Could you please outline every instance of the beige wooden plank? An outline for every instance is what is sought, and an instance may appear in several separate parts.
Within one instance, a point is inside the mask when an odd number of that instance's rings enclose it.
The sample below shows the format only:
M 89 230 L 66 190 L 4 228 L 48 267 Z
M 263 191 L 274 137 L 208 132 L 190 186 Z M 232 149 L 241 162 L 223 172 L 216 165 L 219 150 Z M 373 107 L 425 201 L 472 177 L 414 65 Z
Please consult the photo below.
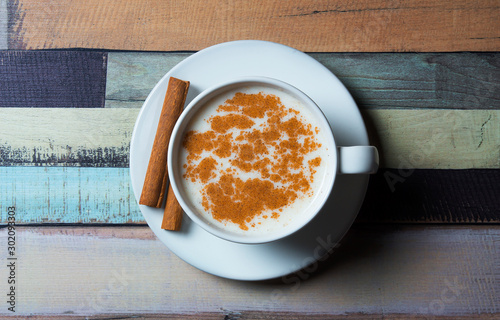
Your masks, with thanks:
M 499 150 L 500 146 L 500 110 L 421 110 L 375 109 L 363 111 L 372 143 L 379 147 L 382 159 L 382 167 L 391 168 L 411 168 L 450 169 L 479 168 L 500 168 Z M 109 159 L 103 158 L 87 160 L 83 165 L 89 166 L 128 166 L 129 145 L 134 124 L 139 110 L 135 108 L 69 109 L 35 108 L 10 108 L 0 110 L 0 146 L 3 165 L 33 165 L 35 154 L 37 163 L 49 163 L 53 165 L 82 165 L 75 154 L 79 152 L 89 154 L 102 153 L 106 147 L 113 156 Z
M 0 0 L 0 50 L 3 50 L 8 49 L 8 17 L 7 4 L 7 0 Z
M 17 227 L 16 232 L 15 277 L 16 315 L 76 315 L 157 313 L 180 314 L 216 314 L 232 316 L 247 312 L 286 312 L 292 314 L 333 315 L 359 314 L 370 315 L 419 315 L 423 317 L 499 314 L 499 261 L 500 226 L 459 226 L 455 227 L 429 226 L 368 227 L 356 226 L 347 235 L 337 250 L 327 260 L 311 266 L 296 274 L 265 282 L 242 282 L 214 277 L 190 266 L 175 256 L 145 227 L 74 227 Z M 9 269 L 4 265 L 0 270 L 1 292 L 8 292 Z M 0 230 L 0 242 L 7 244 L 7 227 Z M 1 315 L 11 314 L 5 307 L 0 310 Z M 7 250 L 2 250 L 2 261 L 6 261 Z
M 13 19 L 8 40 L 14 48 L 25 49 L 80 48 L 101 48 L 123 50 L 157 51 L 198 50 L 214 44 L 233 40 L 256 39 L 280 42 L 308 52 L 343 52 L 446 51 L 498 51 L 500 47 L 499 3 L 495 0 L 485 0 L 472 2 L 465 0 L 411 1 L 315 1 L 311 0 L 291 1 L 268 0 L 259 2 L 202 0 L 183 0 L 173 1 L 153 0 L 129 1 L 71 0 L 51 2 L 32 0 L 14 1 L 10 8 Z

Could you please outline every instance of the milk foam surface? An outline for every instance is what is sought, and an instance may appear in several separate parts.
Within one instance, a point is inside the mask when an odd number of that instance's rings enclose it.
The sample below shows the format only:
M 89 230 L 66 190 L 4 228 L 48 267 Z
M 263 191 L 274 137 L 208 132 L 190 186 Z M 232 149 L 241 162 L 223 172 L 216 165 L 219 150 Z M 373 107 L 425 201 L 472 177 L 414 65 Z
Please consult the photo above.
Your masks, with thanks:
M 238 91 L 249 94 L 256 94 L 260 92 L 266 95 L 273 95 L 278 96 L 284 106 L 300 112 L 299 117 L 305 122 L 311 124 L 313 128 L 318 128 L 315 137 L 316 141 L 323 146 L 304 156 L 304 163 L 321 156 L 321 164 L 314 168 L 315 173 L 310 173 L 314 178 L 309 191 L 299 197 L 292 203 L 282 208 L 278 218 L 271 218 L 272 211 L 264 212 L 248 223 L 251 227 L 247 230 L 242 230 L 237 224 L 226 221 L 221 222 L 213 218 L 210 212 L 206 211 L 202 204 L 203 198 L 203 189 L 206 184 L 186 178 L 182 178 L 182 186 L 187 196 L 186 200 L 193 204 L 201 218 L 217 228 L 237 234 L 250 235 L 263 235 L 275 232 L 298 221 L 302 221 L 306 217 L 310 215 L 309 211 L 311 204 L 321 190 L 327 170 L 332 170 L 331 165 L 332 159 L 329 159 L 329 150 L 327 150 L 327 132 L 323 129 L 313 113 L 298 100 L 289 94 L 278 89 L 264 86 L 253 86 L 249 87 L 243 87 L 221 94 L 204 105 L 191 120 L 184 133 L 191 131 L 204 132 L 212 130 L 208 119 L 213 116 L 226 114 L 229 112 L 217 112 L 217 108 L 227 100 L 233 98 Z M 263 179 L 258 171 L 245 172 L 231 164 L 231 160 L 235 160 L 238 155 L 233 153 L 230 157 L 220 158 L 212 152 L 203 151 L 201 158 L 212 157 L 217 161 L 216 175 L 207 182 L 217 181 L 221 174 L 229 169 L 236 170 L 235 174 L 244 181 L 248 179 Z M 185 166 L 187 162 L 188 151 L 182 147 L 180 159 L 180 167 L 185 171 Z M 258 119 L 252 118 L 256 124 L 250 130 L 259 127 L 266 119 Z M 234 138 L 243 130 L 232 128 Z M 267 150 L 273 152 L 273 148 L 269 146 Z M 275 186 L 280 187 L 279 183 L 274 182 Z

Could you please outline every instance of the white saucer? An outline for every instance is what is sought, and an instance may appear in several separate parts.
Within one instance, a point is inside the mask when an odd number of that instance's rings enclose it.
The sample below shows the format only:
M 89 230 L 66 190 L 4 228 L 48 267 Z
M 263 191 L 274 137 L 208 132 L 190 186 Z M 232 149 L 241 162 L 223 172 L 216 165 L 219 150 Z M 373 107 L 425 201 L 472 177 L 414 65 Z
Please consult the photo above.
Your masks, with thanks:
M 346 88 L 329 70 L 308 55 L 289 47 L 271 42 L 245 40 L 225 43 L 204 49 L 182 61 L 163 77 L 153 89 L 146 100 L 138 116 L 131 139 L 130 172 L 135 198 L 139 200 L 169 77 L 173 76 L 191 82 L 186 104 L 203 90 L 220 82 L 243 76 L 267 76 L 287 82 L 303 91 L 316 102 L 328 118 L 339 146 L 368 145 L 366 129 L 357 106 Z M 164 231 L 160 227 L 164 210 L 140 205 L 140 209 L 153 232 L 169 249 L 186 262 L 203 271 L 226 278 L 242 280 L 262 280 L 280 277 L 299 270 L 312 264 L 334 246 L 348 230 L 355 218 L 363 201 L 368 181 L 368 175 L 339 175 L 329 200 L 318 216 L 303 229 L 287 238 L 267 244 L 247 245 L 225 241 L 209 233 L 194 223 L 184 214 L 181 232 Z M 313 270 L 312 266 L 305 270 Z

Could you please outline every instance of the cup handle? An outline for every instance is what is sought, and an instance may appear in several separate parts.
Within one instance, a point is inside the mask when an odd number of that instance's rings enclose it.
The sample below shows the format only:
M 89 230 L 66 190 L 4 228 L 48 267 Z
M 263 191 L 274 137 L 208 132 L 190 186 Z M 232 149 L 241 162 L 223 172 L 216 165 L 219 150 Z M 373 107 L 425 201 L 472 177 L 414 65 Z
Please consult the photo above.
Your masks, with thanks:
M 376 173 L 379 165 L 379 156 L 377 148 L 373 146 L 351 146 L 347 147 L 338 147 L 339 155 L 339 174 L 371 174 Z

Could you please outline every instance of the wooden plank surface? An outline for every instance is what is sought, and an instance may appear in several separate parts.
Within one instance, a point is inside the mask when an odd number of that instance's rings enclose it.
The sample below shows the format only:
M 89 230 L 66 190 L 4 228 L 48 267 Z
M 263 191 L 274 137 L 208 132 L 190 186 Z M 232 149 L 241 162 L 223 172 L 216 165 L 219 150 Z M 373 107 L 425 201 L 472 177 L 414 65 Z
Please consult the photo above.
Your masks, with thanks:
M 8 294 L 9 262 L 16 261 L 16 318 L 51 319 L 152 319 L 168 317 L 178 319 L 430 319 L 500 319 L 500 57 L 500 4 L 497 0 L 351 1 L 305 0 L 290 2 L 271 0 L 257 2 L 202 0 L 78 1 L 0 0 L 0 50 L 22 50 L 0 52 L 0 241 L 8 246 L 7 212 L 10 205 L 16 208 L 16 260 L 8 260 L 8 250 L 1 250 L 0 291 Z M 372 141 L 382 153 L 382 169 L 370 178 L 366 199 L 354 225 L 335 252 L 327 260 L 282 278 L 261 282 L 239 282 L 214 277 L 192 267 L 175 256 L 149 231 L 132 194 L 128 170 L 131 132 L 140 107 L 152 87 L 168 70 L 197 50 L 221 42 L 241 39 L 261 39 L 282 43 L 307 52 L 340 78 L 360 106 Z M 168 52 L 104 52 L 108 50 L 172 51 Z M 12 315 L 4 302 L 0 318 Z
M 371 177 L 365 200 L 356 221 L 368 223 L 378 222 L 389 223 L 399 222 L 424 223 L 500 223 L 500 175 L 499 170 L 416 170 L 406 167 L 398 169 L 383 169 Z
M 98 225 L 103 224 L 145 223 L 135 199 L 129 177 L 129 170 L 124 168 L 27 167 L 0 167 L 0 223 L 7 223 L 7 208 L 14 205 L 19 212 L 18 223 L 29 224 L 45 223 L 49 224 L 60 223 L 68 224 L 85 223 Z M 383 169 L 371 177 L 365 201 L 356 222 L 363 223 L 500 223 L 500 170 L 418 170 L 404 168 L 400 169 Z
M 144 223 L 144 219 L 135 200 L 130 182 L 129 170 L 125 168 L 83 168 L 49 167 L 42 168 L 34 167 L 0 167 L 0 195 L 1 223 L 7 223 L 7 208 L 14 205 L 20 214 L 18 218 L 18 223 L 92 223 L 96 224 L 109 223 Z
M 8 17 L 7 4 L 7 0 L 0 0 L 0 50 L 4 50 L 8 48 L 8 40 L 7 42 L 8 36 L 7 32 L 8 28 Z
M 186 58 L 192 55 L 192 53 L 160 53 L 138 52 L 109 52 L 108 56 L 106 98 L 105 106 L 110 108 L 114 107 L 118 107 L 122 108 L 127 107 L 140 108 L 148 95 L 157 82 L 173 67 Z
M 40 165 L 61 166 L 128 167 L 129 145 L 135 121 L 139 110 L 135 108 L 99 108 L 95 109 L 53 108 L 2 108 L 0 112 L 0 165 L 7 166 L 13 165 L 34 166 Z M 499 148 L 500 144 L 500 110 L 432 110 L 426 109 L 410 110 L 375 109 L 362 111 L 372 142 L 381 150 L 382 168 L 397 168 L 464 169 L 471 168 L 500 168 Z
M 372 144 L 377 146 L 381 155 L 382 167 L 391 168 L 435 168 L 450 169 L 479 168 L 483 165 L 488 168 L 500 168 L 500 110 L 469 110 L 465 111 L 451 110 L 389 110 L 375 109 L 362 111 Z
M 138 114 L 139 109 L 125 109 L 121 108 L 111 109 L 106 108 L 100 109 L 40 108 L 31 109 L 25 108 L 5 108 L 0 110 L 2 116 L 0 120 L 0 165 L 6 166 L 13 165 L 22 165 L 35 166 L 43 165 L 109 167 L 129 167 L 129 146 L 134 124 Z
M 354 97 L 360 108 L 405 108 L 500 109 L 500 53 L 476 53 L 464 52 L 462 53 L 406 53 L 402 54 L 394 53 L 348 53 L 336 54 L 324 53 L 311 55 L 338 76 Z
M 412 320 L 419 319 L 454 320 L 469 320 L 480 319 L 497 320 L 500 315 L 493 313 L 471 314 L 463 316 L 434 315 L 430 316 L 415 314 L 375 314 L 353 313 L 343 315 L 321 314 L 310 314 L 286 312 L 264 311 L 243 311 L 233 312 L 222 308 L 219 312 L 207 313 L 180 314 L 164 313 L 148 314 L 144 312 L 139 313 L 117 314 L 101 314 L 90 316 L 78 316 L 72 315 L 70 320 L 114 320 L 118 319 L 123 320 L 129 319 L 138 320 L 161 320 L 165 319 L 180 320 L 218 320 L 222 319 L 227 320 L 263 320 L 267 319 L 308 320 L 344 320 L 348 319 L 367 320 L 384 320 L 391 319 Z M 34 315 L 27 318 L 33 320 L 68 320 L 68 316 L 50 315 L 52 316 Z M 23 317 L 9 317 L 9 319 L 26 319 Z
M 124 313 L 213 314 L 228 318 L 247 312 L 264 312 L 270 316 L 274 312 L 308 315 L 347 315 L 351 314 L 378 315 L 417 315 L 428 318 L 436 316 L 499 315 L 499 260 L 500 228 L 496 226 L 445 227 L 441 226 L 358 226 L 351 229 L 338 248 L 327 260 L 310 266 L 295 274 L 264 282 L 243 282 L 228 280 L 212 276 L 190 266 L 176 257 L 157 239 L 147 227 L 105 228 L 17 227 L 16 232 L 16 312 L 17 316 L 64 314 L 68 316 Z M 0 238 L 3 243 L 7 243 L 7 228 L 2 228 Z M 7 279 L 9 270 L 5 266 L 0 269 L 2 279 Z M 8 292 L 7 281 L 1 281 L 1 292 Z M 1 308 L 0 315 L 10 314 L 7 308 Z M 2 259 L 6 259 L 7 250 L 2 250 Z
M 101 0 L 42 2 L 35 0 L 9 1 L 9 49 L 93 48 L 123 50 L 159 51 L 198 50 L 220 42 L 244 39 L 257 39 L 279 42 L 307 52 L 383 52 L 406 51 L 436 52 L 443 51 L 498 51 L 500 47 L 499 3 L 495 0 L 484 0 L 472 2 L 464 0 L 416 1 L 367 1 L 355 2 L 344 0 L 335 2 L 306 0 L 290 2 L 270 0 L 257 3 L 236 1 L 222 2 L 214 0 L 180 1 L 145 0 L 131 2 L 124 0 L 110 2 Z
M 98 108 L 104 106 L 104 95 L 106 83 L 106 53 L 91 51 L 0 51 L 0 107 L 47 107 Z
M 403 108 L 500 109 L 500 53 L 390 53 L 312 53 L 310 55 L 324 65 L 343 82 L 362 109 L 373 108 Z M 156 53 L 110 52 L 107 75 L 106 100 L 106 107 L 140 107 L 151 90 L 164 74 L 181 61 L 191 55 L 190 53 Z

